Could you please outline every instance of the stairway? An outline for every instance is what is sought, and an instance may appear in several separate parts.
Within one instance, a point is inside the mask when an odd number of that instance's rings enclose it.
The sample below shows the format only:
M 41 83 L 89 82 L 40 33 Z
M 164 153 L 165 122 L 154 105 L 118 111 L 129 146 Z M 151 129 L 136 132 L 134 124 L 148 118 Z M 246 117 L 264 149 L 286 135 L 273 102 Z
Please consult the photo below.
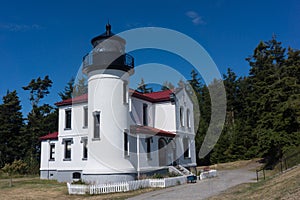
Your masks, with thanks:
M 189 170 L 184 167 L 180 165 L 175 166 L 177 167 L 171 166 L 169 166 L 169 172 L 174 172 L 183 176 L 184 176 L 195 175 L 189 171 Z

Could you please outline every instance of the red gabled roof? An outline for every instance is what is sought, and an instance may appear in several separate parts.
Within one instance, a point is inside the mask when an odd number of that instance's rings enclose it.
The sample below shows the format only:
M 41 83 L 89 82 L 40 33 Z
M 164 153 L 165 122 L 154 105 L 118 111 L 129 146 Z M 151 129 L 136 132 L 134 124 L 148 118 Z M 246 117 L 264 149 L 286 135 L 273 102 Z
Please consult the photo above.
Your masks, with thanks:
M 135 125 L 131 125 L 130 128 L 130 132 L 134 134 L 138 133 L 147 134 L 155 136 L 155 135 L 160 136 L 170 137 L 174 138 L 176 135 L 175 133 L 159 129 L 147 126 Z
M 76 103 L 82 103 L 87 102 L 88 98 L 88 94 L 84 94 L 84 95 L 79 96 L 65 100 L 55 103 L 56 106 L 60 106 L 69 105 Z
M 141 93 L 137 91 L 133 90 L 131 90 L 132 94 L 132 96 L 137 98 L 141 99 L 154 103 L 159 102 L 170 101 L 170 94 L 174 92 L 171 90 L 167 90 L 155 92 L 149 93 Z
M 170 94 L 174 92 L 171 90 L 160 91 L 156 92 L 148 93 L 141 93 L 137 91 L 130 89 L 130 92 L 132 96 L 140 99 L 154 103 L 168 101 L 170 101 Z M 83 103 L 88 101 L 88 94 L 85 94 L 74 98 L 72 98 L 55 103 L 56 106 L 60 106 L 69 105 L 76 103 Z
M 52 140 L 57 139 L 58 139 L 58 132 L 52 132 L 54 133 L 50 133 L 46 135 L 39 138 L 41 140 L 51 140 L 52 138 Z

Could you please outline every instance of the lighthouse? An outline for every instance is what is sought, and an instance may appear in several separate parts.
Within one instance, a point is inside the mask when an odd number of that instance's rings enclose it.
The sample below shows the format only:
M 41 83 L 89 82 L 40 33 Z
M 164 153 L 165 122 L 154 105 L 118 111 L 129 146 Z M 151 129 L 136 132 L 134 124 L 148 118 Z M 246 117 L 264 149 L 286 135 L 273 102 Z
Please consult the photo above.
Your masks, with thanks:
M 133 180 L 136 175 L 136 170 L 130 161 L 128 157 L 129 146 L 126 147 L 130 128 L 128 115 L 129 111 L 128 99 L 129 97 L 129 87 L 128 89 L 129 78 L 134 72 L 134 61 L 133 57 L 125 53 L 125 49 L 126 41 L 122 38 L 112 33 L 110 24 L 107 24 L 105 32 L 91 40 L 93 50 L 83 58 L 83 73 L 87 75 L 88 79 L 88 122 L 89 126 L 88 133 L 88 159 L 86 164 L 82 171 L 82 177 L 84 181 L 98 183 L 105 183 L 109 182 Z

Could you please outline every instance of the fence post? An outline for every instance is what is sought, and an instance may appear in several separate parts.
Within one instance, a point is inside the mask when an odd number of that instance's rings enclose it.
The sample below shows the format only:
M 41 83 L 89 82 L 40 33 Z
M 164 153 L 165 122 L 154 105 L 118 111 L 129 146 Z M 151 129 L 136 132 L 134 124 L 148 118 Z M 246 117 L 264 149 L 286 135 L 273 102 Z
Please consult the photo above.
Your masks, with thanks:
M 285 168 L 287 171 L 288 168 L 287 163 L 286 159 L 287 160 L 286 158 L 284 159 L 285 163 Z
M 263 173 L 264 179 L 265 181 L 265 170 L 263 168 Z
M 259 181 L 258 172 L 258 170 L 256 170 L 257 182 Z

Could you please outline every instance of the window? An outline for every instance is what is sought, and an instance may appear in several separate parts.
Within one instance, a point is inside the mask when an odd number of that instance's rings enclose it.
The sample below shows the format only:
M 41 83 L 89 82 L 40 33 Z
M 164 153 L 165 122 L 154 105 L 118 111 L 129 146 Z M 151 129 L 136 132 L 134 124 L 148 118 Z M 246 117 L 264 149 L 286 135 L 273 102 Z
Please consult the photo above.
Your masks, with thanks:
M 152 137 L 148 137 L 147 139 L 146 137 L 146 146 L 147 144 L 146 148 L 147 158 L 150 159 L 151 159 L 151 144 L 153 141 Z
M 66 111 L 65 109 L 65 129 L 71 129 L 71 109 L 67 109 Z
M 128 136 L 129 138 L 128 133 L 126 130 L 124 133 L 124 154 L 125 156 L 129 156 L 129 139 Z
M 55 144 L 51 143 L 53 144 L 50 144 L 50 152 L 49 161 L 54 161 L 55 159 Z
M 148 125 L 148 121 L 147 117 L 148 113 L 147 114 L 148 106 L 147 104 L 143 104 L 143 125 L 146 126 Z
M 87 160 L 88 156 L 88 150 L 87 145 L 88 141 L 86 137 L 85 137 L 81 139 L 81 141 L 83 145 L 83 155 L 82 160 Z
M 68 161 L 71 160 L 71 145 L 73 142 L 73 140 L 71 139 L 63 139 L 64 149 L 64 161 Z
M 99 111 L 95 111 L 93 114 L 94 118 L 94 139 L 100 139 L 100 113 Z
M 129 112 L 132 112 L 132 101 L 130 97 L 129 99 L 129 107 L 128 105 L 129 109 Z
M 190 128 L 191 127 L 190 120 L 190 111 L 191 110 L 187 109 L 187 127 Z
M 183 111 L 183 107 L 180 107 L 179 116 L 180 114 L 180 126 L 183 127 L 184 125 L 184 120 Z
M 72 176 L 73 179 L 81 179 L 81 174 L 78 172 L 74 172 Z
M 84 107 L 83 108 L 83 128 L 87 128 L 88 126 L 88 107 L 86 106 Z
M 123 83 L 123 102 L 124 104 L 128 104 L 128 93 L 127 86 L 128 88 L 128 83 L 129 82 L 125 81 Z
M 190 154 L 189 139 L 187 138 L 183 138 L 183 142 L 184 154 L 184 158 L 190 158 Z

